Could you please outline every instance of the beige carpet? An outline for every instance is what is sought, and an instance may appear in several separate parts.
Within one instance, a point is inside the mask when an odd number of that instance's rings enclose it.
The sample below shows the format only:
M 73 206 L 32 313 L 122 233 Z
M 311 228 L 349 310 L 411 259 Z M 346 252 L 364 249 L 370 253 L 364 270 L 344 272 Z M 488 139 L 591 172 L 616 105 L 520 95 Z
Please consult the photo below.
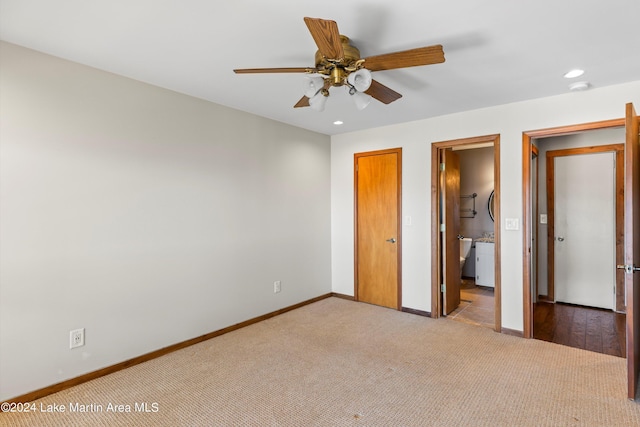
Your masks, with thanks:
M 265 321 L 36 401 L 38 412 L 29 414 L 0 414 L 0 424 L 14 426 L 180 426 L 584 426 L 640 426 L 640 404 L 626 400 L 626 360 L 535 340 L 527 340 L 496 333 L 489 329 L 443 319 L 436 320 L 337 298 L 329 298 Z M 54 404 L 66 407 L 66 413 L 44 414 L 39 410 Z M 129 405 L 130 413 L 114 413 L 115 405 Z M 80 405 L 95 411 L 87 413 L 68 412 Z M 146 403 L 148 412 L 141 411 Z

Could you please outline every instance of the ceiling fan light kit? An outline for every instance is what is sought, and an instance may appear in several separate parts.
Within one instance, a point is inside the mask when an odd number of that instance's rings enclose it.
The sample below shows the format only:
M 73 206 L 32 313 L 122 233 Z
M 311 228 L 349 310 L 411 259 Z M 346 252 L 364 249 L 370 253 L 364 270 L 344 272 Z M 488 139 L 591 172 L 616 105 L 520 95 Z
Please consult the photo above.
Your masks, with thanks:
M 441 63 L 445 61 L 442 45 L 430 46 L 374 56 L 361 59 L 359 50 L 351 44 L 348 37 L 340 35 L 335 21 L 304 17 L 304 20 L 318 48 L 315 57 L 315 67 L 234 69 L 237 74 L 258 73 L 303 73 L 312 74 L 305 83 L 303 97 L 293 106 L 296 108 L 308 106 L 317 111 L 324 110 L 330 87 L 346 86 L 358 110 L 364 109 L 374 98 L 387 105 L 403 96 L 372 78 L 371 72 Z
M 361 68 L 354 72 L 349 74 L 347 80 L 348 83 L 359 92 L 364 92 L 370 88 L 372 80 L 371 72 L 365 68 Z
M 308 76 L 304 85 L 305 95 L 309 98 L 311 98 L 317 94 L 320 90 L 324 88 L 325 82 L 323 78 L 319 76 Z
M 362 110 L 367 107 L 370 103 L 372 99 L 372 97 L 371 96 L 361 92 L 355 91 L 351 95 L 354 102 L 358 110 Z
M 329 94 L 328 90 L 324 89 L 321 89 L 313 96 L 309 98 L 308 102 L 310 107 L 314 110 L 320 112 L 324 110 Z

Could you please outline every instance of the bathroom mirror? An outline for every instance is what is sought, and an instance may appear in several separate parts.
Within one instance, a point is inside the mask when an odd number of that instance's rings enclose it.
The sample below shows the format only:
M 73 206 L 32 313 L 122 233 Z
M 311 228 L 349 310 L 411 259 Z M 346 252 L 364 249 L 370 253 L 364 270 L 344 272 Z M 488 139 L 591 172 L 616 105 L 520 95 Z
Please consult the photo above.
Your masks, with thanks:
M 494 221 L 494 192 L 493 190 L 490 194 L 488 201 L 488 206 L 489 214 L 491 218 L 492 221 Z

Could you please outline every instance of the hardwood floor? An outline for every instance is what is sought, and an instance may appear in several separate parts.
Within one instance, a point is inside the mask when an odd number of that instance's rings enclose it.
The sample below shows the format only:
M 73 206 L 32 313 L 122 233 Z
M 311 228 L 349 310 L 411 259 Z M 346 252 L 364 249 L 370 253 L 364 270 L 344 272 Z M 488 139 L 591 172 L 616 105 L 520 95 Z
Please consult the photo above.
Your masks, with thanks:
M 626 315 L 607 310 L 559 303 L 540 302 L 534 305 L 534 338 L 582 349 L 626 358 Z

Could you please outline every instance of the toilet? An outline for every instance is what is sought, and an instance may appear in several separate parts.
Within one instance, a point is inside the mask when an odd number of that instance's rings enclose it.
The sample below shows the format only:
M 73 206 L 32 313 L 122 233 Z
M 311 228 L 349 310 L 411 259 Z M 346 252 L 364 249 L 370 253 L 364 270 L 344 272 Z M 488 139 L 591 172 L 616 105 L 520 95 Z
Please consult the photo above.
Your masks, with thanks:
M 469 256 L 470 250 L 472 246 L 472 239 L 470 238 L 464 238 L 464 237 L 459 239 L 460 249 L 460 269 L 461 271 L 465 263 L 467 257 Z

